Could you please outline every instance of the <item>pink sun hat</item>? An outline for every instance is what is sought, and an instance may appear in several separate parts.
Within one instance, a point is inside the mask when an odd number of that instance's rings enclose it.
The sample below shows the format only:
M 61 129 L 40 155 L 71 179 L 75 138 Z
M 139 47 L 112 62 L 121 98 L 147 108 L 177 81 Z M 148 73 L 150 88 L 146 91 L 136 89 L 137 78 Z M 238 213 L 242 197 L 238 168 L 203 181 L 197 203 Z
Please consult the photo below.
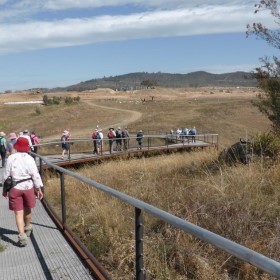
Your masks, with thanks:
M 17 137 L 16 133 L 12 132 L 9 134 L 9 139 L 12 140 L 17 138 Z

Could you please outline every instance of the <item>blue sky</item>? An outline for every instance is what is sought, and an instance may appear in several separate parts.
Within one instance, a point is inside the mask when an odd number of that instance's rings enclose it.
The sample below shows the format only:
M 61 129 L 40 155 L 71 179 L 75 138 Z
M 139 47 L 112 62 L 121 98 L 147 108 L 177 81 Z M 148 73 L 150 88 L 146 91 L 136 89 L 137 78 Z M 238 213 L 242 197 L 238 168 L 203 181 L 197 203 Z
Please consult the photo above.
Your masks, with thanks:
M 271 28 L 279 27 L 273 22 L 274 18 L 266 11 L 254 14 L 254 5 L 259 1 L 223 0 L 139 0 L 133 1 L 124 0 L 0 0 L 0 91 L 47 87 L 65 86 L 92 79 L 118 75 L 134 72 L 152 72 L 187 73 L 203 70 L 212 73 L 222 73 L 238 71 L 251 71 L 260 64 L 259 57 L 277 55 L 277 50 L 269 46 L 265 42 L 254 37 L 246 38 L 246 24 L 256 22 L 260 22 Z

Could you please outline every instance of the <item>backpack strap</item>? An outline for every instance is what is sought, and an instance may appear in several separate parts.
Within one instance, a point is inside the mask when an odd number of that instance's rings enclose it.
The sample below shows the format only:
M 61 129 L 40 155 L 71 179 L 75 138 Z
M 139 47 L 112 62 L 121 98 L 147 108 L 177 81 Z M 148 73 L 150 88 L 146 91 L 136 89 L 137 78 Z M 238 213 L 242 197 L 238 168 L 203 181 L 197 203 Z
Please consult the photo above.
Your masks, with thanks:
M 29 178 L 25 179 L 24 179 L 17 181 L 13 181 L 13 185 L 15 186 L 19 183 L 30 180 L 31 179 L 32 181 L 32 177 Z

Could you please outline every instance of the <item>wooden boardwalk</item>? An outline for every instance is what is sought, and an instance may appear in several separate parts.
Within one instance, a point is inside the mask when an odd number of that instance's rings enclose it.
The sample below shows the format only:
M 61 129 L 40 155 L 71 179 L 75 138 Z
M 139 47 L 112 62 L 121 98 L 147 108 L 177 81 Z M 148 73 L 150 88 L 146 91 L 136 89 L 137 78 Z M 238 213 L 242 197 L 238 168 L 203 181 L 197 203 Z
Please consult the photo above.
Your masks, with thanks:
M 135 155 L 153 153 L 157 152 L 161 152 L 175 150 L 185 150 L 197 148 L 206 148 L 212 146 L 212 145 L 203 141 L 199 140 L 193 143 L 191 143 L 178 141 L 178 143 L 172 143 L 167 145 L 161 146 L 143 147 L 143 150 L 138 150 L 136 146 L 133 146 L 126 151 L 118 152 L 120 151 L 112 151 L 111 155 L 107 150 L 102 152 L 98 155 L 91 153 L 72 153 L 69 160 L 66 155 L 63 161 L 60 154 L 44 156 L 50 162 L 62 166 L 73 165 L 79 163 L 85 163 L 98 160 L 99 159 L 109 159 L 115 157 L 129 157 Z M 39 164 L 39 162 L 36 163 Z
M 13 211 L 8 211 L 8 200 L 1 197 L 0 202 L 0 244 L 5 247 L 4 251 L 0 253 L 0 280 L 13 280 L 17 279 L 28 280 L 32 279 L 36 280 L 41 279 L 95 279 L 84 265 L 82 261 L 69 244 L 47 213 L 41 202 L 37 199 L 37 205 L 32 211 L 32 223 L 34 231 L 30 238 L 27 246 L 22 248 L 16 246 L 18 235 Z M 182 143 L 169 145 L 168 147 L 154 147 L 148 150 L 144 149 L 140 151 L 135 148 L 131 149 L 125 153 L 115 152 L 111 153 L 105 152 L 99 156 L 91 154 L 71 154 L 71 160 L 61 160 L 60 155 L 45 156 L 51 163 L 61 165 L 66 165 L 79 163 L 98 159 L 99 158 L 109 158 L 123 154 L 132 153 L 142 153 L 165 149 L 179 149 L 186 145 Z M 211 145 L 201 142 L 192 143 L 192 147 L 206 147 Z M 0 167 L 0 178 L 2 179 L 4 169 Z M 0 190 L 2 194 L 2 185 Z

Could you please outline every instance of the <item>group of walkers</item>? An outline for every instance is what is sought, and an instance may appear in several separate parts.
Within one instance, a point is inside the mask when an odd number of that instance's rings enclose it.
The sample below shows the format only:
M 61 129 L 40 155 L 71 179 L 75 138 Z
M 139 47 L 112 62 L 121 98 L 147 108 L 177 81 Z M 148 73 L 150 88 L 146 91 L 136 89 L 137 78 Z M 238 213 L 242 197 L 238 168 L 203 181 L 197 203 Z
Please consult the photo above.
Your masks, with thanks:
M 182 129 L 179 128 L 175 131 L 171 129 L 169 133 L 171 136 L 176 135 L 176 139 L 179 140 L 183 141 L 187 140 L 188 142 L 192 141 L 191 142 L 195 143 L 196 141 L 195 135 L 197 135 L 197 132 L 196 127 L 194 127 L 190 129 L 186 128 Z
M 129 147 L 130 141 L 130 136 L 127 126 L 123 130 L 119 126 L 116 130 L 111 126 L 108 130 L 107 135 L 109 147 L 109 153 L 111 154 L 115 151 L 127 151 Z M 102 129 L 97 125 L 93 132 L 91 136 L 93 143 L 93 154 L 102 154 L 104 145 L 104 134 Z M 62 152 L 61 159 L 64 159 L 66 152 L 69 160 L 70 158 L 70 133 L 69 129 L 62 132 L 61 141 Z M 141 131 L 140 129 L 136 136 L 137 145 L 137 149 L 142 149 L 143 138 L 144 136 L 142 129 Z
M 6 139 L 6 135 L 2 130 L 0 133 L 0 150 L 2 165 L 2 167 L 5 167 L 6 162 L 6 158 L 10 155 L 15 153 L 16 149 L 14 147 L 15 142 L 16 143 L 18 138 L 23 138 L 27 139 L 29 147 L 32 152 L 37 153 L 37 145 L 39 144 L 39 140 L 35 132 L 33 131 L 29 134 L 29 130 L 23 130 L 25 131 L 21 132 L 17 135 L 14 131 L 9 134 L 8 140 Z M 36 156 L 32 155 L 35 160 Z
M 40 143 L 34 131 L 30 135 L 27 129 L 17 135 L 15 132 L 10 132 L 7 142 L 6 135 L 3 131 L 0 134 L 1 156 L 2 166 L 4 169 L 2 181 L 2 197 L 9 200 L 8 203 L 9 210 L 13 211 L 15 215 L 15 220 L 18 231 L 18 240 L 17 245 L 20 247 L 25 247 L 28 243 L 28 239 L 33 231 L 33 227 L 31 223 L 32 216 L 31 209 L 35 207 L 36 203 L 36 196 L 39 200 L 43 200 L 43 191 L 42 193 L 43 183 L 35 161 L 35 156 L 32 157 L 28 152 L 30 151 L 37 152 L 37 148 L 35 145 Z M 10 189 L 5 188 L 10 181 Z
M 114 128 L 110 127 L 107 134 L 109 145 L 109 151 L 111 155 L 113 151 L 113 150 L 118 151 L 127 151 L 129 147 L 130 139 L 130 137 L 127 126 L 122 131 L 121 127 L 119 127 L 115 130 Z M 104 135 L 102 131 L 98 126 L 94 131 L 92 135 L 93 143 L 93 148 L 94 146 L 93 153 L 96 154 L 100 154 L 101 151 L 102 153 L 103 147 L 103 141 Z M 141 129 L 137 134 L 136 139 L 138 143 L 138 149 L 142 149 L 143 133 Z M 114 147 L 114 143 L 115 141 L 115 145 Z
M 120 127 L 118 127 L 115 131 L 114 128 L 109 128 L 109 130 L 107 136 L 109 140 L 109 151 L 111 155 L 113 149 L 116 151 L 125 151 L 129 148 L 130 136 L 127 127 L 123 130 L 122 131 Z M 113 145 L 113 144 L 115 140 L 116 145 L 114 149 Z

